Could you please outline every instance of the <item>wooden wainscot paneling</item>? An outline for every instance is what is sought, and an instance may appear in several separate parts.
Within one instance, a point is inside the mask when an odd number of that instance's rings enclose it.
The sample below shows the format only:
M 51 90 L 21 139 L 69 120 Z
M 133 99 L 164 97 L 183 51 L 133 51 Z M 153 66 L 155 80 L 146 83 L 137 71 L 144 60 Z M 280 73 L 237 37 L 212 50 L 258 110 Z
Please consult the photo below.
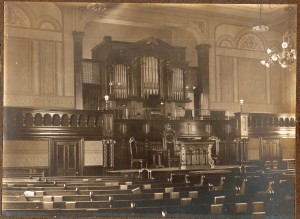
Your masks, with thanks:
M 278 160 L 281 158 L 280 143 L 280 139 L 276 138 L 265 138 L 263 139 L 262 140 L 262 160 L 269 161 Z
M 256 161 L 261 159 L 261 142 L 260 138 L 249 138 L 248 141 L 248 153 L 247 151 L 248 157 L 248 161 Z
M 296 139 L 294 138 L 282 138 L 281 144 L 282 152 L 282 158 L 283 160 L 288 159 L 296 159 Z

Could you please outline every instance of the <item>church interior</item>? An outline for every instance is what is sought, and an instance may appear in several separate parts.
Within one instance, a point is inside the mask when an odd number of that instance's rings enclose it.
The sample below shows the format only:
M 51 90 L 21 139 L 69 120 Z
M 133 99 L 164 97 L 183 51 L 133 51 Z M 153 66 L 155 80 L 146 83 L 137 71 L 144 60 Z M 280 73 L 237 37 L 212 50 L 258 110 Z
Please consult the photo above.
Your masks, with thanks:
M 296 126 L 297 4 L 232 4 L 73 2 L 44 2 L 4 1 L 3 110 L 2 211 L 3 216 L 141 217 L 261 218 L 295 218 L 296 140 Z

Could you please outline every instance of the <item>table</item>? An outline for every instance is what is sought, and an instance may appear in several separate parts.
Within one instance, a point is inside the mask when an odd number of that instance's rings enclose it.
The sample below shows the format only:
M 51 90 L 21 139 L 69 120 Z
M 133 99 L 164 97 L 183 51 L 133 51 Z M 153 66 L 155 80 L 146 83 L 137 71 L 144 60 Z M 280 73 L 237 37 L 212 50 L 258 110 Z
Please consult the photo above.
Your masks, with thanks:
M 151 150 L 150 152 L 152 156 L 153 162 L 152 166 L 150 167 L 155 168 L 164 168 L 164 166 L 162 164 L 162 158 L 163 154 L 165 151 L 161 149 L 154 149 L 156 150 Z

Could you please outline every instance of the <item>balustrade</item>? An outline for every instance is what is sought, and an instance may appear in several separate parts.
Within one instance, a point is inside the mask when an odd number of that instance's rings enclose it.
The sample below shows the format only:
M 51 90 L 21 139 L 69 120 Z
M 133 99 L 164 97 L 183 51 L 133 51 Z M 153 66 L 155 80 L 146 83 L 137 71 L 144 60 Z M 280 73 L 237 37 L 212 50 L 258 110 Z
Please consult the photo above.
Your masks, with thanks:
M 296 126 L 295 119 L 295 115 L 293 114 L 273 114 L 263 113 L 265 114 L 259 113 L 249 113 L 248 118 L 248 122 L 249 128 L 267 128 L 286 127 L 294 127 Z
M 102 126 L 101 111 L 88 110 L 74 110 L 70 111 L 66 110 L 65 111 L 47 110 L 37 110 L 21 108 L 4 108 L 5 117 L 8 126 L 34 127 L 56 126 L 69 127 L 98 127 Z

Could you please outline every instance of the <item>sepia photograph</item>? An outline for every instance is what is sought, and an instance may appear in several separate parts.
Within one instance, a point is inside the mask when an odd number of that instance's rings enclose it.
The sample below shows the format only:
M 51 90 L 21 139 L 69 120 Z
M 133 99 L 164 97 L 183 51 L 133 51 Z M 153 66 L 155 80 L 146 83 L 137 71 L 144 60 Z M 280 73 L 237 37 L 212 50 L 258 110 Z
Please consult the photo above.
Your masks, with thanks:
M 1 214 L 5 217 L 50 217 L 179 218 L 211 218 L 296 219 L 296 197 L 297 129 L 298 123 L 296 102 L 297 68 L 297 27 L 298 1 L 257 1 L 242 3 L 179 1 L 128 2 L 114 1 L 22 1 L 2 0 L 3 26 L 1 64 L 3 79 L 3 125 Z

